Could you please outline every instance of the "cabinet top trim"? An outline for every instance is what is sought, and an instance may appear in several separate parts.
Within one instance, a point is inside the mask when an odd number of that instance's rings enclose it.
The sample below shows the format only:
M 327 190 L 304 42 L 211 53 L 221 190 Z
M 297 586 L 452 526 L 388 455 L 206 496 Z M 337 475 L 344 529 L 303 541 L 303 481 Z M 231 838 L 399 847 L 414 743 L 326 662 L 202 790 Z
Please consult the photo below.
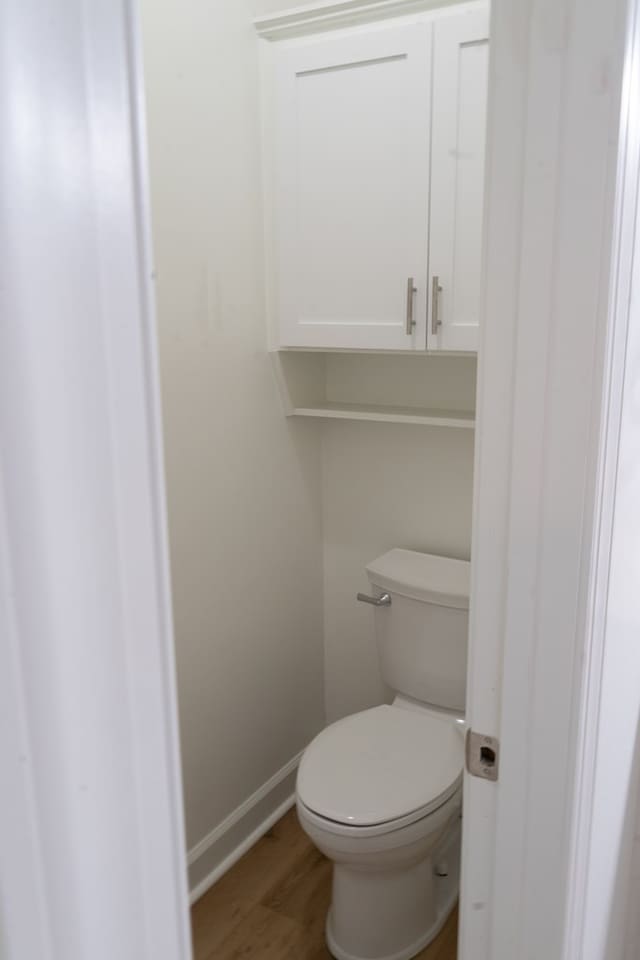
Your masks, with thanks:
M 259 36 L 269 40 L 285 39 L 339 27 L 350 26 L 405 14 L 417 13 L 444 7 L 461 6 L 460 0 L 318 0 L 320 1 L 291 9 L 284 12 L 254 19 L 254 25 Z

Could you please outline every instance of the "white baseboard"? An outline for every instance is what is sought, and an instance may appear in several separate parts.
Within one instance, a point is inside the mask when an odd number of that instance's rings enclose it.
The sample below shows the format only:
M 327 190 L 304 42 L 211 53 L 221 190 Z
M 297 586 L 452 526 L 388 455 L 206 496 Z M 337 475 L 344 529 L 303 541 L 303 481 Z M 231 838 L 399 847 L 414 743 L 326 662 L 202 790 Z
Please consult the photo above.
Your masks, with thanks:
M 188 852 L 190 903 L 195 902 L 254 844 L 292 807 L 295 801 L 295 775 L 302 751 L 285 765 Z

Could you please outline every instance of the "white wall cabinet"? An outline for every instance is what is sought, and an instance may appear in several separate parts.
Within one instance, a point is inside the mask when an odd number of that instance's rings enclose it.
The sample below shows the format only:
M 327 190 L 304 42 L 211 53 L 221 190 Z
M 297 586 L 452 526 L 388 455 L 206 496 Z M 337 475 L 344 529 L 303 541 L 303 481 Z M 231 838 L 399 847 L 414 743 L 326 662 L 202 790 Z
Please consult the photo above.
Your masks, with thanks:
M 428 244 L 429 171 L 432 25 L 423 23 L 328 38 L 283 50 L 277 61 L 276 101 L 276 191 L 278 319 L 283 346 L 402 349 L 426 343 L 426 271 Z
M 273 97 L 271 115 L 273 239 L 273 310 L 278 347 L 371 350 L 476 350 L 480 269 L 488 32 L 488 15 L 476 6 L 451 14 L 420 17 L 273 44 Z
M 476 351 L 478 342 L 481 269 L 488 56 L 488 13 L 484 11 L 459 13 L 434 23 L 431 194 L 429 233 L 430 297 L 429 350 Z

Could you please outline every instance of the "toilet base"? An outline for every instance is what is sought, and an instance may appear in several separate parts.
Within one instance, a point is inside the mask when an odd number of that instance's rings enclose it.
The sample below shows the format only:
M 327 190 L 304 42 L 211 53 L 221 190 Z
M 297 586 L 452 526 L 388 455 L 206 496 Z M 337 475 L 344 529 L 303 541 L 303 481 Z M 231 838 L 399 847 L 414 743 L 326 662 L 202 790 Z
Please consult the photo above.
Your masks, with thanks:
M 459 890 L 461 834 L 461 820 L 457 821 L 443 844 L 424 861 L 397 873 L 387 872 L 371 875 L 344 870 L 340 865 L 334 866 L 334 897 L 338 886 L 343 915 L 335 922 L 333 904 L 327 917 L 326 938 L 328 948 L 335 960 L 410 960 L 436 938 L 456 904 Z M 435 876 L 433 867 L 444 860 L 448 865 L 448 876 Z M 353 953 L 353 943 L 362 940 L 365 952 Z M 409 930 L 409 943 L 399 943 Z M 362 927 L 366 923 L 366 934 L 362 937 Z

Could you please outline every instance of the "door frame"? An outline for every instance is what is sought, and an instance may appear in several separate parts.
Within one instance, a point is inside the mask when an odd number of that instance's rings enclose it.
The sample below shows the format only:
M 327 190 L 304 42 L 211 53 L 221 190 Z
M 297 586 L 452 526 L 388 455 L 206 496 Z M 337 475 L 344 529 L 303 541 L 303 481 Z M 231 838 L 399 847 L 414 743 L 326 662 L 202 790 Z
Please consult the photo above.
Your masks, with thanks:
M 591 573 L 591 603 L 588 613 L 588 643 L 578 706 L 577 768 L 572 817 L 571 854 L 564 959 L 635 958 L 640 950 L 640 919 L 637 914 L 638 877 L 640 869 L 640 826 L 638 822 L 640 781 L 640 611 L 637 595 L 640 578 L 640 517 L 637 500 L 640 478 L 640 422 L 635 396 L 640 366 L 640 230 L 640 105 L 637 94 L 640 84 L 640 5 L 632 4 L 629 15 L 622 100 L 609 312 L 610 329 L 606 350 L 602 424 L 596 495 L 596 528 Z
M 482 426 L 476 447 L 470 643 L 467 713 L 473 730 L 499 737 L 501 752 L 498 784 L 466 776 L 459 960 L 509 960 L 552 957 L 583 958 L 575 937 L 587 922 L 587 890 L 594 875 L 591 796 L 597 785 L 592 740 L 616 704 L 600 700 L 597 680 L 604 628 L 594 612 L 606 610 L 608 560 L 612 545 L 607 519 L 613 511 L 623 369 L 619 356 L 629 318 L 629 300 L 623 297 L 633 268 L 629 247 L 618 240 L 634 226 L 625 210 L 639 167 L 635 130 L 639 118 L 629 95 L 631 75 L 637 70 L 636 1 L 575 3 L 566 0 L 495 0 L 492 6 L 489 125 L 487 171 L 484 315 L 479 363 L 478 420 Z M 591 906 L 603 919 L 608 899 Z M 621 765 L 616 786 L 625 782 Z
M 190 952 L 149 230 L 142 86 L 134 0 L 97 4 L 69 0 L 52 29 L 36 0 L 14 0 L 0 12 L 12 81 L 0 85 L 0 123 L 12 204 L 4 225 L 12 282 L 4 289 L 1 362 L 0 615 L 6 643 L 0 644 L 0 764 L 6 808 L 0 821 L 2 942 L 6 958 L 188 960 Z M 608 559 L 615 555 L 615 507 L 629 505 L 616 489 L 618 441 L 625 439 L 624 365 L 637 356 L 622 349 L 632 301 L 623 295 L 637 261 L 628 253 L 632 226 L 620 220 L 638 171 L 637 138 L 622 136 L 624 163 L 618 163 L 619 62 L 625 49 L 626 85 L 638 46 L 624 0 L 591 0 L 578 6 L 568 0 L 493 0 L 484 317 L 476 465 L 468 715 L 473 727 L 502 740 L 499 783 L 466 779 L 460 960 L 575 959 L 575 936 L 585 918 L 597 856 L 597 805 L 589 806 L 604 775 L 592 732 L 607 730 L 613 699 L 597 681 L 610 634 L 608 619 L 596 616 L 613 586 Z M 92 793 L 97 742 L 119 786 L 113 794 Z M 72 131 L 83 134 L 74 146 L 72 180 L 31 195 L 65 169 L 60 153 Z M 46 269 L 26 272 L 47 228 L 66 240 L 46 247 Z M 34 136 L 29 120 L 46 117 L 58 141 Z M 638 129 L 631 111 L 623 117 L 623 133 Z M 61 462 L 102 468 L 59 472 Z M 96 666 L 104 681 L 96 698 Z
M 191 955 L 166 520 L 141 64 L 134 2 L 70 0 L 47 12 L 37 0 L 10 0 L 0 8 L 1 57 L 0 134 L 3 143 L 0 323 L 0 851 L 0 953 L 5 960 L 189 960 Z

